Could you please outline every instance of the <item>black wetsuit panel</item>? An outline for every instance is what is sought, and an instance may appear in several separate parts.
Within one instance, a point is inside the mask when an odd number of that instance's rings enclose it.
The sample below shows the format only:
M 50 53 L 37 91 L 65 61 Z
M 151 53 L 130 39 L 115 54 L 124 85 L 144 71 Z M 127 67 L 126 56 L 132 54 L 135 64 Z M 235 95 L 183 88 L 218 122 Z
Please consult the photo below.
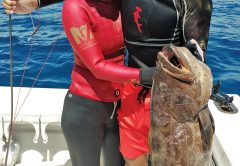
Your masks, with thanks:
M 113 118 L 111 118 L 114 107 L 114 102 L 102 102 L 93 100 L 80 96 L 68 92 L 65 98 L 64 103 L 61 122 L 61 125 L 71 158 L 72 166 L 100 166 L 100 154 L 102 149 L 102 155 L 103 162 L 101 163 L 105 166 L 124 166 L 124 161 L 119 151 L 119 132 L 117 118 L 117 113 L 114 114 Z
M 40 2 L 39 7 L 43 7 L 46 6 L 57 3 L 65 1 L 63 0 L 40 0 Z
M 129 66 L 136 67 L 141 67 L 130 57 L 132 56 L 136 57 L 140 61 L 148 66 L 155 66 L 155 63 L 157 52 L 161 50 L 162 47 L 171 43 L 178 45 L 183 45 L 187 40 L 194 39 L 198 41 L 203 49 L 205 51 L 208 38 L 208 34 L 210 22 L 211 14 L 212 4 L 211 0 L 146 0 L 122 0 L 122 4 L 121 8 L 122 16 L 123 28 L 126 46 L 130 54 L 129 62 Z

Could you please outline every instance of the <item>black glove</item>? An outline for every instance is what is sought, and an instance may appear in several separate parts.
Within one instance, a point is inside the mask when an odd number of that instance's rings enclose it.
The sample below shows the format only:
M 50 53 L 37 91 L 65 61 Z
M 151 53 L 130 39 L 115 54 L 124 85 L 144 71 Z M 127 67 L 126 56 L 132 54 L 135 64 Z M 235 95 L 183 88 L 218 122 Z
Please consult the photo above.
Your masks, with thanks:
M 195 58 L 202 62 L 204 62 L 204 57 L 203 52 L 196 40 L 192 39 L 188 41 L 187 41 L 185 45 L 185 47 L 187 47 L 191 53 L 195 56 Z
M 137 101 L 140 103 L 144 102 L 144 101 L 146 97 L 149 92 L 149 91 L 152 86 L 153 80 L 153 76 L 155 72 L 156 68 L 157 67 L 143 67 L 145 68 L 140 68 L 140 83 L 137 84 L 141 86 L 142 86 L 142 90 L 138 93 Z
M 153 76 L 155 72 L 156 68 L 157 67 L 148 67 L 144 68 L 140 68 L 140 85 L 143 86 L 151 88 L 153 81 Z

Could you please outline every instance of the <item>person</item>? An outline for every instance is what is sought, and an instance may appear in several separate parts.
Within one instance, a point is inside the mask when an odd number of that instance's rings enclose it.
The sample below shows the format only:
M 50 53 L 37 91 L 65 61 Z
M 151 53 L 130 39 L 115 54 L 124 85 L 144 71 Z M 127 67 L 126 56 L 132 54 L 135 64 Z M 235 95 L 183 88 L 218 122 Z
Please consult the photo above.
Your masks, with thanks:
M 72 81 L 64 101 L 61 123 L 62 130 L 70 153 L 71 161 L 73 166 L 98 166 L 100 163 L 100 154 L 102 149 L 105 166 L 118 166 L 122 165 L 121 158 L 118 148 L 119 144 L 118 125 L 115 112 L 117 103 L 120 100 L 123 82 L 139 81 L 143 78 L 140 74 L 145 72 L 136 68 L 132 68 L 124 66 L 124 59 L 123 55 L 124 47 L 123 37 L 119 9 L 119 1 L 97 0 L 99 1 L 91 0 L 87 1 L 83 0 L 65 0 L 62 12 L 62 18 L 63 26 L 74 52 L 74 66 L 72 72 Z M 21 0 L 17 1 L 8 1 L 6 0 L 2 2 L 8 14 L 15 12 L 22 13 L 29 12 L 39 7 L 39 3 L 33 3 L 30 5 Z M 26 6 L 19 9 L 17 6 L 22 3 Z M 41 1 L 40 4 L 43 7 L 46 1 Z
M 157 54 L 164 46 L 171 44 L 179 46 L 185 46 L 199 59 L 205 60 L 211 16 L 212 6 L 212 0 L 171 0 L 151 0 L 130 0 L 132 1 L 122 0 L 121 3 L 121 10 L 123 29 L 126 48 L 128 49 L 129 55 L 129 66 L 137 68 L 146 67 L 154 67 Z M 124 157 L 127 165 L 136 166 L 146 166 L 150 150 L 148 144 L 148 136 L 150 125 L 150 103 L 150 89 L 129 82 L 125 84 L 121 101 L 121 105 L 118 113 L 118 117 L 120 132 L 120 150 Z
M 130 54 L 128 63 L 130 67 L 139 68 L 143 68 L 154 67 L 157 54 L 164 46 L 171 44 L 188 47 L 191 52 L 200 60 L 205 61 L 206 52 L 210 22 L 211 18 L 212 4 L 212 0 L 198 0 L 194 1 L 188 0 L 172 0 L 174 1 L 164 0 L 159 1 L 157 0 L 150 1 L 144 0 L 130 0 L 132 1 L 121 0 L 121 12 L 122 16 L 123 32 L 125 40 L 125 44 Z M 126 83 L 124 86 L 120 109 L 118 112 L 118 118 L 120 130 L 120 150 L 123 155 L 128 166 L 146 166 L 149 153 L 148 138 L 148 134 L 150 123 L 149 106 L 150 96 L 148 88 L 139 86 L 133 83 Z M 153 73 L 149 70 L 151 74 Z
M 199 45 L 204 53 L 203 57 L 205 57 L 211 14 L 211 1 L 207 0 L 198 1 L 194 2 L 190 1 L 184 1 L 185 3 L 174 4 L 174 2 L 164 1 L 157 5 L 152 2 L 140 1 L 130 0 L 132 1 L 122 1 L 121 7 L 123 28 L 125 43 L 130 55 L 128 63 L 130 67 L 146 69 L 144 68 L 154 67 L 157 53 L 162 47 L 171 43 L 176 45 L 189 47 L 197 57 L 201 57 L 201 50 L 197 49 Z M 135 84 L 135 82 L 125 83 L 120 108 L 118 112 L 118 118 L 120 133 L 120 150 L 128 166 L 143 166 L 148 164 L 149 147 L 148 144 L 148 135 L 150 123 L 149 105 L 150 97 L 149 89 Z M 194 41 L 190 39 L 194 39 L 197 41 L 198 45 L 194 45 Z M 163 6 L 164 2 L 169 8 Z M 164 13 L 164 17 L 159 17 L 163 13 Z M 166 22 L 165 18 L 171 18 Z M 151 69 L 149 73 L 153 73 Z

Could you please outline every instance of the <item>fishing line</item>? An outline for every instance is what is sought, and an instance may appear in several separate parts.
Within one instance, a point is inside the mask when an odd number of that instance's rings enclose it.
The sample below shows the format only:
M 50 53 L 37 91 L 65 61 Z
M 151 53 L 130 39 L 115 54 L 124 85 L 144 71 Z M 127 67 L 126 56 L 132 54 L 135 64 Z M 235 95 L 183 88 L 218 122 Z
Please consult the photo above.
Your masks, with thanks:
M 38 31 L 40 27 L 40 22 L 39 11 L 37 8 L 36 10 L 38 17 L 38 24 L 36 28 L 35 27 L 33 19 L 31 14 L 30 12 L 30 16 L 32 24 L 34 31 L 33 32 L 28 39 L 28 41 L 30 41 Z
M 22 104 L 19 109 L 14 118 L 14 122 L 15 121 L 23 106 L 26 100 L 35 84 L 43 69 L 47 63 L 48 60 L 55 46 L 58 39 L 58 37 L 57 37 L 54 42 L 50 51 L 48 54 L 47 59 L 46 57 L 45 61 L 42 66 L 36 77 L 35 76 L 34 81 L 28 92 L 23 101 Z
M 59 36 L 60 36 L 60 29 L 56 39 L 55 40 L 52 44 L 52 46 L 48 55 L 45 60 L 45 61 L 42 66 L 36 77 L 35 76 L 34 81 L 32 85 L 24 99 L 19 109 L 17 109 L 18 107 L 22 85 L 25 77 L 25 73 L 27 65 L 29 61 L 33 46 L 33 42 L 31 42 L 31 46 L 29 51 L 28 56 L 25 62 L 24 69 L 22 76 L 21 82 L 20 84 L 18 96 L 17 101 L 15 112 L 14 121 L 15 122 L 26 100 L 35 84 L 43 69 L 47 63 L 48 60 L 55 46 Z M 33 38 L 38 31 L 40 27 L 40 17 L 39 10 L 36 10 L 38 17 L 38 23 L 37 27 L 30 36 L 28 40 L 29 42 Z M 32 16 L 31 14 L 31 18 L 32 20 Z M 33 20 L 32 23 L 33 24 L 34 24 Z M 34 28 L 34 25 L 33 26 Z
M 16 109 L 15 112 L 14 121 L 16 120 L 18 115 L 24 104 L 31 91 L 35 84 L 40 74 L 47 63 L 48 60 L 56 44 L 57 39 L 58 41 L 58 36 L 60 36 L 60 29 L 59 32 L 57 36 L 57 37 L 53 43 L 49 53 L 46 59 L 45 60 L 45 61 L 37 75 L 35 79 L 34 77 L 34 81 L 32 85 L 24 99 L 23 102 L 17 112 L 16 110 L 17 110 L 20 97 L 21 90 L 23 82 L 25 77 L 25 73 L 26 67 L 28 63 L 30 58 L 30 54 L 32 53 L 33 42 L 31 42 L 31 45 L 29 53 L 26 61 L 24 66 L 24 70 L 22 75 L 22 79 L 20 85 L 18 97 Z M 28 41 L 32 41 L 31 40 L 35 35 L 37 33 L 39 29 L 41 24 L 40 23 L 40 16 L 38 8 L 36 11 L 38 16 L 38 23 L 37 27 L 30 36 L 28 40 Z M 33 19 L 32 21 L 32 24 L 34 24 Z M 32 15 L 29 16 L 31 16 L 31 20 L 32 19 Z M 32 26 L 35 27 L 34 25 Z
M 30 12 L 30 15 L 31 21 L 33 28 L 34 31 L 33 32 L 28 39 L 29 43 L 31 40 L 31 43 L 28 55 L 26 60 L 24 64 L 23 74 L 22 75 L 20 84 L 18 94 L 17 100 L 15 108 L 14 123 L 15 121 L 17 116 L 16 113 L 17 115 L 17 110 L 20 97 L 21 92 L 21 88 L 25 77 L 25 73 L 26 71 L 27 65 L 29 61 L 33 46 L 32 37 L 34 37 L 34 36 L 39 29 L 40 27 L 40 22 L 39 13 L 37 9 L 38 19 L 38 25 L 36 29 L 35 28 L 34 22 L 32 16 Z
M 58 39 L 58 37 L 56 39 L 53 43 L 52 47 L 43 65 L 38 73 L 36 78 L 35 78 L 33 83 L 21 106 L 17 113 L 16 112 L 19 100 L 19 98 L 23 81 L 24 79 L 26 68 L 30 58 L 30 56 L 32 52 L 33 42 L 31 42 L 31 44 L 27 59 L 26 60 L 24 66 L 24 70 L 22 76 L 22 78 L 18 95 L 15 113 L 15 117 L 13 114 L 14 114 L 13 107 L 13 63 L 12 44 L 12 17 L 13 16 L 9 15 L 9 38 L 10 52 L 9 50 L 10 55 L 9 59 L 10 63 L 10 78 L 11 96 L 11 114 L 9 126 L 9 131 L 8 140 L 6 143 L 6 153 L 5 162 L 4 166 L 7 166 L 10 148 L 13 132 L 14 127 L 13 125 L 21 109 L 27 98 L 30 93 L 31 90 L 35 84 L 40 74 L 47 63 L 48 60 L 56 44 L 56 42 Z M 34 36 L 39 29 L 40 27 L 40 20 L 38 17 L 38 25 L 30 37 L 28 41 Z M 60 29 L 59 32 L 58 36 L 61 36 L 60 35 Z M 32 20 L 33 28 L 34 26 L 33 22 Z
M 34 21 L 33 20 L 31 12 L 29 15 L 30 15 L 31 23 L 32 21 L 33 31 L 35 28 Z
M 33 43 L 32 43 L 30 47 L 30 51 L 29 52 L 26 60 L 24 64 L 24 70 L 21 78 L 21 82 L 19 88 L 20 86 L 18 93 L 17 102 L 15 108 L 14 122 L 16 119 L 16 114 L 17 110 L 20 97 L 21 89 L 25 75 L 26 70 L 28 62 L 29 62 L 30 56 L 32 51 Z
M 13 127 L 13 79 L 12 68 L 13 64 L 12 55 L 12 22 L 11 13 L 9 16 L 9 36 L 10 42 L 9 40 L 10 48 L 10 78 L 11 94 L 11 115 L 9 130 L 9 135 L 8 137 L 7 148 L 5 162 L 5 166 L 7 166 L 8 157 L 10 146 L 10 142 L 12 137 Z
M 31 40 L 38 31 L 40 27 L 40 23 L 39 10 L 36 10 L 38 17 L 38 24 L 36 29 L 35 30 L 35 26 L 32 16 L 31 12 L 30 15 L 30 16 L 34 32 L 33 30 L 33 32 L 28 39 L 29 42 L 31 42 L 30 49 L 26 60 L 24 64 L 24 70 L 22 75 L 18 93 L 17 101 L 15 109 L 14 121 L 15 121 L 17 116 L 16 113 L 17 115 L 17 110 L 20 97 L 21 92 L 21 88 L 25 77 L 25 73 L 26 71 L 27 65 L 29 61 L 33 46 L 33 41 Z

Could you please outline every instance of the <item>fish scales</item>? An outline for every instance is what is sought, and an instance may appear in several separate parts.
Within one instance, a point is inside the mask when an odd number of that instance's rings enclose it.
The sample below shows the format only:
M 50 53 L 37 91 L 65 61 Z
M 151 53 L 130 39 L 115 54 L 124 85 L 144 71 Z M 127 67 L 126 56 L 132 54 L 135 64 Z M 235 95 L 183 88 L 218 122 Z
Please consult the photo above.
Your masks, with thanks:
M 206 105 L 211 94 L 212 84 L 212 76 L 211 71 L 207 65 L 197 60 L 187 48 L 170 45 L 158 53 L 158 59 L 156 64 L 157 70 L 154 76 L 153 81 L 151 103 L 151 108 L 150 112 L 151 116 L 151 122 L 149 140 L 151 148 L 151 152 L 150 156 L 151 166 L 209 166 L 211 161 L 213 137 L 214 131 L 213 127 L 214 123 L 207 105 Z M 174 64 L 169 61 L 173 57 L 178 60 L 178 64 Z

